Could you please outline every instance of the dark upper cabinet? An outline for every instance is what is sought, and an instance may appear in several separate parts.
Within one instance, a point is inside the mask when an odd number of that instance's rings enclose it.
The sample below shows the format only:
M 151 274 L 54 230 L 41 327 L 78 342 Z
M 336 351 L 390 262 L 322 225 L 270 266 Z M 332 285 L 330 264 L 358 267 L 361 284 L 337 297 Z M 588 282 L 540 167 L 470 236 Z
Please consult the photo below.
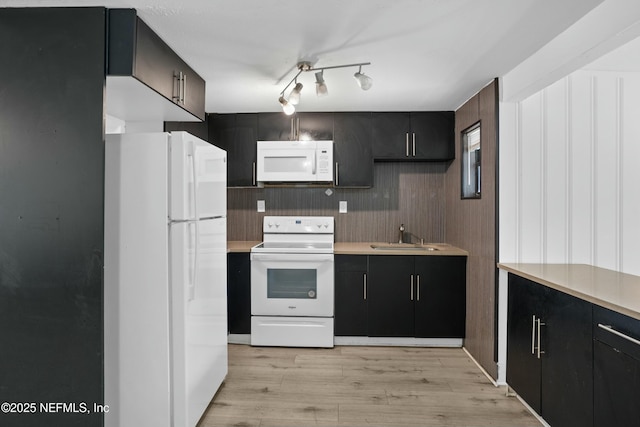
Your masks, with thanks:
M 551 425 L 564 426 L 593 426 L 593 375 L 592 304 L 510 273 L 508 295 L 507 358 L 507 382 L 523 399 Z
M 640 394 L 640 339 L 640 321 L 595 305 L 593 311 L 594 357 L 594 405 L 594 426 L 609 426 L 613 427 L 640 426 L 640 406 L 637 399 Z
M 210 142 L 226 150 L 228 161 L 227 174 L 227 186 L 232 187 L 256 186 L 256 146 L 258 126 L 258 114 L 252 113 L 245 113 L 241 114 L 208 114 Z
M 267 141 L 308 140 L 333 140 L 334 134 L 334 113 L 329 112 L 309 113 L 297 113 L 291 116 L 288 116 L 280 112 L 281 113 L 258 113 L 258 140 Z
M 107 74 L 111 76 L 132 76 L 164 97 L 187 111 L 201 120 L 205 120 L 205 81 L 190 67 L 156 34 L 137 16 L 135 9 L 109 9 L 108 14 L 108 49 Z
M 444 112 L 380 112 L 372 113 L 373 123 L 373 131 L 372 142 L 374 159 L 393 161 L 401 160 L 414 161 L 444 161 L 455 158 L 454 135 L 454 112 L 446 111 Z
M 199 122 L 200 121 L 190 122 L 164 122 L 164 132 L 181 131 L 185 131 L 205 141 L 210 142 L 209 137 L 209 126 L 207 118 L 205 118 L 205 121 Z
M 341 187 L 373 187 L 373 163 L 371 142 L 372 138 L 372 114 L 367 112 L 355 112 L 353 113 L 335 113 L 334 118 L 334 161 L 335 165 L 334 176 L 334 185 Z
M 334 332 L 336 336 L 367 336 L 367 255 L 335 255 L 335 321 Z

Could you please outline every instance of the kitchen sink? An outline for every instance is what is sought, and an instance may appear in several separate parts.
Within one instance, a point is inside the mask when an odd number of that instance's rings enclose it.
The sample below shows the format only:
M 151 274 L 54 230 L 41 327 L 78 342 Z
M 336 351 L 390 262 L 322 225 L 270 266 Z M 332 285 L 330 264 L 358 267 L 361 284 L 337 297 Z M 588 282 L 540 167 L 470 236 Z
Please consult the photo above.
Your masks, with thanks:
M 370 244 L 371 248 L 375 250 L 402 250 L 413 251 L 417 250 L 432 251 L 437 251 L 440 249 L 432 245 L 427 244 L 411 243 L 381 243 L 379 244 Z

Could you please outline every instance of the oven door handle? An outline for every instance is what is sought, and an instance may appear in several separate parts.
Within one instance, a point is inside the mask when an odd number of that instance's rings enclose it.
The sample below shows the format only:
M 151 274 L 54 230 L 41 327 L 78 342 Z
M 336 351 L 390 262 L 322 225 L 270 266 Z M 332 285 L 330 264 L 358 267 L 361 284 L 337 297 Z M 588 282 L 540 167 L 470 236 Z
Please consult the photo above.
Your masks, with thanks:
M 298 253 L 300 254 L 292 253 L 251 253 L 250 258 L 253 261 L 288 262 L 286 261 L 301 262 L 333 262 L 334 258 L 333 254 L 318 254 Z

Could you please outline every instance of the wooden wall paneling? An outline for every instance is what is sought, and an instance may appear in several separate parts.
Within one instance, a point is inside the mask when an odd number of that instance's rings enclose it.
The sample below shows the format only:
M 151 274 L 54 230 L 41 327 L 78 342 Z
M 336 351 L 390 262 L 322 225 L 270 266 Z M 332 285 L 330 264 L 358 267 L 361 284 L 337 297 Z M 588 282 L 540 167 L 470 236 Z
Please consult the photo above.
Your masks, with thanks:
M 493 81 L 456 111 L 456 158 L 447 170 L 446 179 L 446 217 L 445 240 L 468 251 L 467 280 L 467 312 L 465 346 L 469 351 L 490 375 L 497 379 L 496 346 L 496 206 L 497 102 L 497 83 Z M 482 178 L 482 193 L 480 199 L 461 199 L 460 188 L 461 131 L 478 122 L 481 121 Z
M 367 189 L 348 189 L 332 188 L 329 196 L 325 194 L 326 188 L 282 188 L 228 189 L 228 240 L 262 240 L 262 219 L 264 215 L 319 215 L 334 216 L 336 223 L 336 241 L 373 241 L 388 242 L 397 241 L 399 224 L 405 224 L 407 238 L 412 237 L 413 241 L 444 242 L 444 217 L 445 213 L 444 180 L 446 165 L 442 163 L 421 163 L 386 162 L 374 164 L 374 187 Z M 266 213 L 256 213 L 256 200 L 265 200 Z M 341 200 L 347 201 L 348 213 L 338 214 L 338 205 Z

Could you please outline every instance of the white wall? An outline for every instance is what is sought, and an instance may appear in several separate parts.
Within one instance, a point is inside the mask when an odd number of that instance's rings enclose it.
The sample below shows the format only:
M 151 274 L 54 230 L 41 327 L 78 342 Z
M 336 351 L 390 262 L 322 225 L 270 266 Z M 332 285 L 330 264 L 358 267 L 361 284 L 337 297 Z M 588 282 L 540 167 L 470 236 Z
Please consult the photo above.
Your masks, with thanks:
M 502 103 L 500 107 L 500 262 L 585 263 L 633 274 L 640 274 L 640 74 L 596 71 L 578 71 L 518 103 Z
M 500 104 L 499 237 L 499 261 L 531 263 L 584 263 L 640 276 L 640 72 L 582 71 L 575 72 L 518 103 L 505 102 Z M 507 273 L 501 269 L 499 276 L 498 384 L 506 383 Z

